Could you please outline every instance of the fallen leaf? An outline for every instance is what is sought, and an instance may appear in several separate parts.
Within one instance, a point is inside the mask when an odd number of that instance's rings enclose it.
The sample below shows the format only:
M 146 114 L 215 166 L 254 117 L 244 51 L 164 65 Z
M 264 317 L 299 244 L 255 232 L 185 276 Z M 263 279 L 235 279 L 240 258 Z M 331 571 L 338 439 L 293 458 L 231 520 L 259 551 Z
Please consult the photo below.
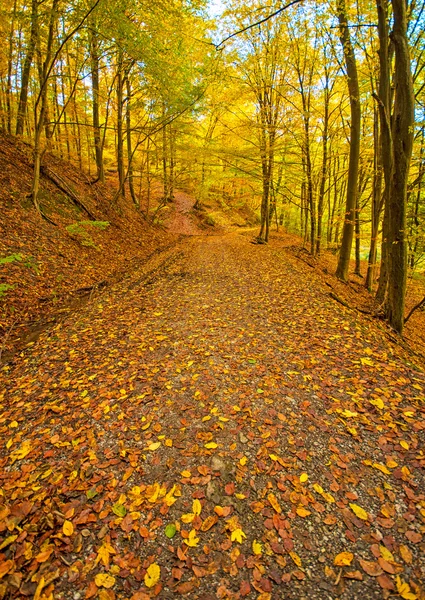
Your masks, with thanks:
M 153 563 L 149 565 L 149 566 L 144 577 L 144 582 L 146 586 L 146 587 L 150 588 L 156 585 L 159 581 L 161 572 L 159 564 Z
M 255 540 L 252 543 L 252 549 L 254 554 L 257 555 L 261 555 L 262 553 L 262 547 L 261 543 L 260 543 Z
M 354 513 L 359 519 L 367 521 L 368 519 L 368 515 L 366 511 L 362 508 L 356 504 L 352 503 L 348 504 Z
M 99 587 L 103 587 L 108 589 L 112 588 L 115 584 L 115 578 L 111 575 L 107 573 L 98 573 L 95 577 L 95 582 L 98 588 Z
M 68 520 L 65 520 L 62 527 L 64 535 L 69 537 L 70 536 L 74 533 L 74 527 L 72 522 Z
M 349 566 L 355 556 L 350 552 L 345 551 L 340 553 L 335 557 L 334 561 L 334 565 L 337 566 Z
M 398 594 L 405 600 L 417 600 L 418 596 L 415 594 L 411 592 L 409 584 L 405 582 L 398 576 L 396 578 L 396 585 Z

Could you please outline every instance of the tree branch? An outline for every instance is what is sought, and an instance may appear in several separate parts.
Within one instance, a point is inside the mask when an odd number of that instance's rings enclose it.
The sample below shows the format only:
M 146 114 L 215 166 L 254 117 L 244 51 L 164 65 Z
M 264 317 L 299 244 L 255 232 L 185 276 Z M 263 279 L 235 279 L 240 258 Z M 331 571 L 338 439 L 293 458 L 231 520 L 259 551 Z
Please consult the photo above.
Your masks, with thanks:
M 272 18 L 276 16 L 288 8 L 304 0 L 293 0 L 273 13 L 264 18 L 259 21 L 252 24 L 240 30 L 235 32 L 224 39 L 217 45 L 216 44 L 216 49 L 218 49 L 226 42 L 230 39 L 247 31 L 252 28 L 260 25 L 266 22 Z

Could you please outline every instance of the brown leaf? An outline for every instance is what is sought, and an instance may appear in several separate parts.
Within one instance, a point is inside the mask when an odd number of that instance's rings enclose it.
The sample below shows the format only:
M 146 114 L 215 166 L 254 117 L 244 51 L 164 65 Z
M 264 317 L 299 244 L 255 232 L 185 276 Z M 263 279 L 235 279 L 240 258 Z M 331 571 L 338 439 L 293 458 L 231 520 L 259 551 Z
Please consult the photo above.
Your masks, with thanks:
M 373 561 L 367 561 L 359 558 L 359 562 L 361 566 L 366 573 L 371 576 L 376 577 L 384 573 L 382 569 L 378 563 Z
M 251 591 L 251 587 L 249 581 L 245 580 L 244 579 L 241 583 L 239 592 L 242 597 L 249 595 Z
M 181 594 L 186 594 L 190 592 L 196 587 L 196 583 L 193 581 L 188 581 L 180 584 L 176 587 L 176 591 Z
M 343 577 L 348 579 L 352 579 L 356 580 L 363 581 L 363 576 L 361 572 L 357 570 L 355 571 L 349 571 L 345 573 L 344 573 Z
M 387 575 L 383 574 L 384 575 L 380 575 L 376 578 L 381 588 L 387 590 L 391 590 L 391 591 L 395 589 L 395 587 L 394 583 Z
M 202 524 L 200 528 L 202 532 L 205 532 L 212 528 L 217 522 L 218 520 L 218 516 L 214 515 L 209 515 L 202 523 Z
M 405 534 L 408 540 L 414 544 L 415 544 L 419 543 L 422 539 L 423 536 L 421 534 L 414 531 L 409 530 Z

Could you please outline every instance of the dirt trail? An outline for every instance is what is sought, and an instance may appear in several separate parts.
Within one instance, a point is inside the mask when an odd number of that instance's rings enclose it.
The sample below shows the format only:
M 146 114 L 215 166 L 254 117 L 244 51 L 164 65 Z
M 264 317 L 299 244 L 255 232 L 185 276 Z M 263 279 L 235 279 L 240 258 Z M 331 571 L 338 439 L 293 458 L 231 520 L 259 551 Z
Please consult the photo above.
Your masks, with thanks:
M 176 191 L 174 195 L 174 200 L 169 206 L 171 209 L 171 214 L 167 219 L 165 223 L 166 228 L 171 232 L 175 234 L 188 235 L 200 235 L 202 232 L 196 224 L 190 213 L 195 203 L 195 201 L 193 197 L 181 191 Z
M 7 571 L 0 585 L 7 585 L 11 597 L 36 594 L 38 585 L 57 599 L 100 598 L 104 600 L 157 598 L 291 600 L 340 598 L 344 600 L 419 597 L 425 575 L 424 374 L 408 364 L 379 328 L 334 302 L 314 272 L 285 252 L 284 243 L 277 240 L 266 246 L 253 246 L 243 234 L 188 238 L 171 250 L 166 263 L 147 280 L 136 270 L 49 332 L 2 371 L 5 391 L 2 400 L 0 482 L 4 495 L 1 534 L 9 540 L 0 552 L 0 568 Z

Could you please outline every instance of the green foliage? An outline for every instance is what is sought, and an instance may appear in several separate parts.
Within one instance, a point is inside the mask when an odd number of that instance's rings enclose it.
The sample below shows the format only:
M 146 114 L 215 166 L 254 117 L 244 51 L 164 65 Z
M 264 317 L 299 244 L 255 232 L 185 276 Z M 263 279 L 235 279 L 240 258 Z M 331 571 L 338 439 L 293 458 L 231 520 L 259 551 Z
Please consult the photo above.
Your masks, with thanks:
M 13 285 L 1 283 L 0 286 L 0 299 L 3 298 L 8 290 L 14 289 L 14 287 Z
M 72 236 L 77 236 L 77 237 L 82 246 L 88 247 L 97 248 L 91 236 L 85 228 L 95 228 L 102 230 L 104 230 L 111 224 L 107 221 L 79 221 L 79 222 L 71 224 L 66 227 L 67 232 Z
M 16 262 L 19 262 L 23 260 L 23 258 L 22 254 L 18 253 L 14 253 L 10 255 L 2 258 L 0 258 L 0 265 Z
M 39 269 L 34 257 L 30 256 L 26 258 L 20 253 L 14 253 L 0 259 L 0 265 L 10 264 L 15 262 L 19 262 L 23 264 L 26 268 L 31 268 L 35 271 L 38 276 L 39 272 Z

